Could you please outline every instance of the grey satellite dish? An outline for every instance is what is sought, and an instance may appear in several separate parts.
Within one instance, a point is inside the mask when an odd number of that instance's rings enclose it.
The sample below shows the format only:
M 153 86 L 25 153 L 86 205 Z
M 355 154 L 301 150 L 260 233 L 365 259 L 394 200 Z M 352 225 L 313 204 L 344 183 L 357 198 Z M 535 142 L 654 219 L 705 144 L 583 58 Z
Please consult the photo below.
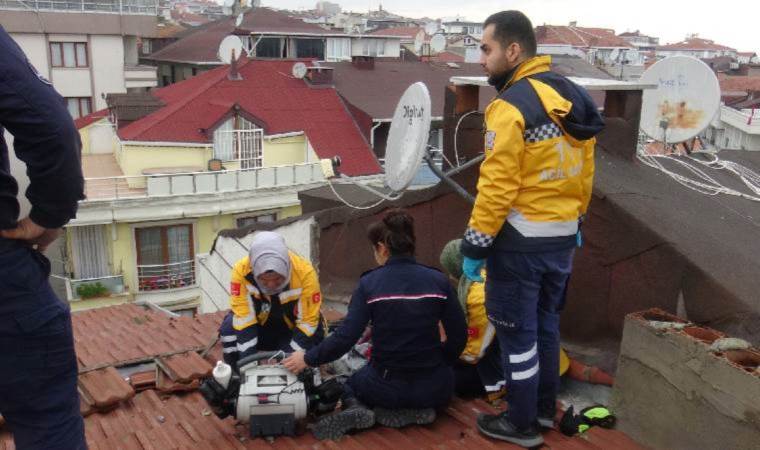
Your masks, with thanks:
M 303 79 L 305 76 L 307 72 L 307 67 L 304 63 L 300 62 L 296 62 L 292 67 L 292 76 L 298 79 Z
M 431 114 L 431 103 L 429 91 L 424 83 L 416 82 L 409 87 L 402 96 L 395 110 L 391 124 L 386 147 L 385 170 L 386 185 L 394 192 L 401 192 L 407 188 L 417 173 L 424 157 L 429 137 Z
M 640 127 L 649 137 L 667 144 L 683 142 L 695 137 L 707 127 L 717 112 L 720 105 L 720 88 L 716 75 L 705 63 L 698 59 L 686 56 L 672 56 L 657 62 L 644 72 L 640 79 L 640 83 L 657 85 L 656 89 L 645 90 L 643 94 Z
M 239 36 L 231 35 L 224 38 L 220 44 L 217 55 L 220 61 L 221 61 L 225 64 L 229 64 L 232 62 L 233 54 L 235 59 L 240 58 L 243 50 L 243 44 Z
M 242 13 L 240 13 L 237 17 L 235 22 L 235 26 L 239 28 L 242 23 L 244 18 L 244 14 Z
M 443 51 L 446 47 L 446 37 L 442 34 L 437 34 L 430 40 L 430 46 L 433 53 L 439 53 Z

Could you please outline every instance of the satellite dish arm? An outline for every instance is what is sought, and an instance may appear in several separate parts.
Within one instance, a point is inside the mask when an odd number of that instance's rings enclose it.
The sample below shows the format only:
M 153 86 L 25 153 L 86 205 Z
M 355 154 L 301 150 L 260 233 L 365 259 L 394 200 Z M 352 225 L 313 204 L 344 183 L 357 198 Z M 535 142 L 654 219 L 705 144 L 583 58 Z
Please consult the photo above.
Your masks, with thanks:
M 450 178 L 448 174 L 443 173 L 436 165 L 433 160 L 430 152 L 425 152 L 424 158 L 433 173 L 442 181 L 453 189 L 458 194 L 471 204 L 475 204 L 475 198 L 471 194 Z M 476 160 L 468 161 L 469 164 Z M 454 169 L 458 172 L 464 169 L 459 170 Z M 450 174 L 455 171 L 449 171 Z
M 396 195 L 389 195 L 361 183 L 351 182 L 355 185 L 385 200 L 392 201 L 396 200 L 400 198 L 400 194 L 394 193 Z M 341 179 L 351 180 L 351 177 L 344 174 L 340 174 Z

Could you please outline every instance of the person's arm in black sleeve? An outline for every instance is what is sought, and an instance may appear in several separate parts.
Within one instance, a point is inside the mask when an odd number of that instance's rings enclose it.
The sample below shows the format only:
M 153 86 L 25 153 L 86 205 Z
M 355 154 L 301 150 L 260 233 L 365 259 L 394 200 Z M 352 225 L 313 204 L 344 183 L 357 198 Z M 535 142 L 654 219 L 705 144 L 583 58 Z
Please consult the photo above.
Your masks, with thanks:
M 322 343 L 306 352 L 304 360 L 309 366 L 314 367 L 336 360 L 349 351 L 356 343 L 362 335 L 368 325 L 370 318 L 368 305 L 360 282 L 359 286 L 353 294 L 346 317 L 336 331 L 326 338 Z
M 21 50 L 4 30 L 0 30 L 0 125 L 13 135 L 15 154 L 26 164 L 30 183 L 26 195 L 32 206 L 29 217 L 35 224 L 48 229 L 60 228 L 76 215 L 78 201 L 84 198 L 84 185 L 80 157 L 81 144 L 79 135 L 63 99 L 50 84 L 40 77 L 29 63 Z M 16 223 L 1 223 L 0 229 L 14 228 Z
M 464 315 L 456 293 L 446 281 L 445 289 L 447 296 L 441 321 L 446 335 L 446 340 L 444 344 L 444 356 L 447 363 L 452 364 L 458 360 L 465 347 L 467 340 L 467 327 Z

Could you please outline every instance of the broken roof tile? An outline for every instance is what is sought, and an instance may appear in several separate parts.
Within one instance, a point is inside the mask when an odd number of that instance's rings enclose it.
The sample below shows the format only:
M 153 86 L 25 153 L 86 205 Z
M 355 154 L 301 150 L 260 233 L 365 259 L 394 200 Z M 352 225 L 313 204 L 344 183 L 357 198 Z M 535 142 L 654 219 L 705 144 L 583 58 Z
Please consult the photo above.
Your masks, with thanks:
M 78 378 L 78 382 L 80 394 L 83 400 L 88 404 L 99 410 L 108 409 L 134 396 L 136 391 L 132 388 L 112 366 L 107 368 L 95 370 L 80 374 Z
M 195 352 L 189 352 L 171 356 L 158 358 L 157 363 L 166 373 L 175 382 L 187 383 L 210 375 L 212 368 L 210 364 Z

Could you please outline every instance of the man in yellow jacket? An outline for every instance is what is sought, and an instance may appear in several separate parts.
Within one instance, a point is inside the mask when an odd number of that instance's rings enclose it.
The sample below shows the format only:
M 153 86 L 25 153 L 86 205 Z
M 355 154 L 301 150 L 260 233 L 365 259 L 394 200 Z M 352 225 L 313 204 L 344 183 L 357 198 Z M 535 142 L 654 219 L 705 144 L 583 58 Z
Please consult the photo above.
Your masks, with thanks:
M 505 414 L 479 416 L 478 427 L 486 435 L 527 447 L 534 447 L 544 443 L 536 423 L 552 423 L 547 419 L 554 416 L 559 378 L 559 314 L 563 306 L 575 245 L 579 240 L 579 223 L 589 205 L 594 169 L 594 136 L 603 129 L 603 122 L 593 101 L 584 89 L 550 70 L 551 59 L 547 56 L 536 56 L 536 40 L 531 21 L 519 11 L 504 11 L 490 16 L 484 23 L 481 62 L 498 94 L 485 111 L 485 159 L 480 168 L 477 196 L 461 248 L 464 257 L 463 270 L 468 279 L 480 280 L 480 271 L 487 263 L 486 311 L 498 339 L 504 364 L 509 410 Z
M 258 351 L 273 351 L 280 350 L 287 352 L 307 350 L 320 342 L 326 334 L 326 327 L 321 312 L 322 299 L 317 275 L 312 265 L 305 259 L 288 249 L 282 236 L 274 232 L 260 231 L 254 237 L 248 255 L 235 264 L 232 270 L 230 290 L 230 301 L 231 313 L 227 315 L 220 328 L 224 361 L 235 367 L 237 361 Z

